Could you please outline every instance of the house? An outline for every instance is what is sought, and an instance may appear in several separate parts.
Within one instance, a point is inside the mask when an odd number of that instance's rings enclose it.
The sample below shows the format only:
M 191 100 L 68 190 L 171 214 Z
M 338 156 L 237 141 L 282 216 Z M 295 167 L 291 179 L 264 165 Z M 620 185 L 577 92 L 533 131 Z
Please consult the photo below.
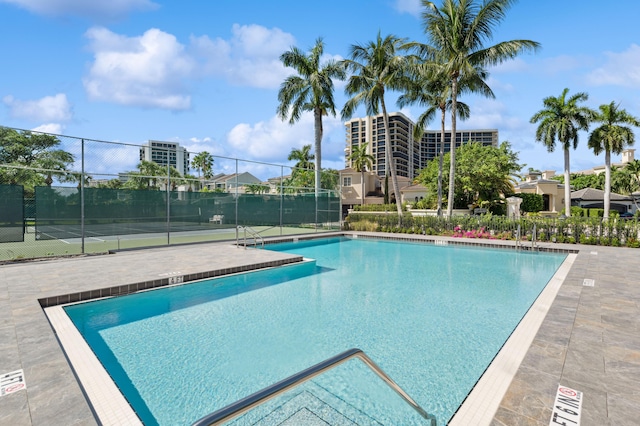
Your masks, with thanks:
M 402 203 L 407 203 L 413 205 L 424 198 L 427 194 L 427 188 L 420 184 L 414 184 L 407 186 L 400 189 L 401 195 L 401 199 Z
M 344 214 L 356 205 L 369 204 L 384 204 L 385 178 L 378 176 L 373 172 L 368 171 L 364 172 L 364 198 L 363 196 L 362 173 L 351 168 L 340 170 L 341 200 Z M 412 186 L 412 180 L 403 176 L 398 176 L 397 179 L 401 195 L 400 202 L 414 201 L 416 197 L 424 197 L 426 194 L 426 189 L 417 187 L 406 191 L 406 195 L 403 194 L 403 189 L 408 188 Z M 388 183 L 390 198 L 390 202 L 395 202 L 395 198 L 393 186 L 390 177 Z
M 621 162 L 612 163 L 611 166 L 612 168 L 617 167 L 623 168 L 629 163 L 634 161 L 634 157 L 635 149 L 627 149 L 622 151 L 621 156 Z M 583 170 L 576 172 L 576 174 L 590 175 L 594 174 L 598 175 L 605 172 L 605 164 L 596 166 L 591 169 Z
M 551 215 L 556 214 L 563 210 L 564 206 L 564 184 L 550 178 L 556 175 L 554 171 L 537 172 L 533 171 L 526 176 L 526 180 L 514 187 L 515 193 L 529 193 L 542 195 L 543 199 L 543 209 L 540 213 L 544 215 L 546 213 Z
M 245 186 L 250 185 L 262 184 L 262 181 L 247 171 L 242 173 L 228 174 L 217 174 L 207 181 L 206 185 L 211 190 L 220 190 L 231 193 L 236 192 L 241 193 L 245 193 Z
M 585 188 L 571 193 L 571 205 L 586 208 L 604 208 L 604 191 L 602 190 L 590 188 Z M 635 212 L 637 208 L 633 196 L 626 196 L 614 193 L 610 193 L 610 210 L 616 210 L 621 213 L 626 212 L 636 213 Z

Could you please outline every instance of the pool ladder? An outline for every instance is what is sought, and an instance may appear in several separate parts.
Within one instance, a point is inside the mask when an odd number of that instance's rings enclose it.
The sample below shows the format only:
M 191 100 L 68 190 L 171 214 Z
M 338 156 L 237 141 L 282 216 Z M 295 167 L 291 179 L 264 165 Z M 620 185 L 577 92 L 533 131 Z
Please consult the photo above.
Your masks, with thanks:
M 348 361 L 353 358 L 358 358 L 375 373 L 423 418 L 427 420 L 427 425 L 436 426 L 436 420 L 434 416 L 429 414 L 421 407 L 396 383 L 360 349 L 353 348 L 323 361 L 253 394 L 208 415 L 195 422 L 192 426 L 203 426 L 220 425 L 233 419 L 262 404 L 314 378 L 319 375 Z
M 244 248 L 247 249 L 247 233 L 254 239 L 254 244 L 257 248 L 258 243 L 260 243 L 262 248 L 264 248 L 264 241 L 262 236 L 255 230 L 248 226 L 237 226 L 238 231 L 242 230 L 244 233 L 243 240 Z M 239 245 L 239 231 L 237 234 L 236 245 Z
M 536 224 L 533 225 L 531 244 L 532 243 L 531 247 L 532 251 L 534 251 L 538 249 L 537 240 L 537 233 Z M 515 245 L 516 250 L 520 249 L 522 246 L 521 230 L 521 226 L 522 225 L 518 224 L 516 232 L 516 247 Z

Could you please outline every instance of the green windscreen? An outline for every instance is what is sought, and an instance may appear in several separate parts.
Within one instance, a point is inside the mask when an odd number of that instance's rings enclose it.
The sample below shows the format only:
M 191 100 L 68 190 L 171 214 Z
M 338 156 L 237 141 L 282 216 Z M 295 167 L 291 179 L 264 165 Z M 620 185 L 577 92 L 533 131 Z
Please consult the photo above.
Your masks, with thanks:
M 245 194 L 202 192 L 84 188 L 84 223 L 83 227 L 80 191 L 76 188 L 62 187 L 35 187 L 36 209 L 35 219 L 36 238 L 41 240 L 107 236 L 117 235 L 211 230 L 238 226 L 310 226 L 315 223 L 339 222 L 339 197 L 333 193 L 322 193 L 317 200 L 313 193 L 294 195 L 264 194 Z M 316 217 L 316 203 L 319 211 Z
M 24 219 L 23 186 L 19 185 L 4 185 L 0 184 L 0 243 L 11 242 L 24 242 Z

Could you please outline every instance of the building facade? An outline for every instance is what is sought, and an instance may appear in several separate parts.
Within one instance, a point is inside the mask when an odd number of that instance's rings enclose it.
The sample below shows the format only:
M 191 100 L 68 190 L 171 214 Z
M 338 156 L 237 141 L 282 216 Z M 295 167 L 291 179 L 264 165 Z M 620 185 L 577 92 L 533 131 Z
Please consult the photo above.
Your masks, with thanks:
M 147 144 L 140 147 L 140 160 L 151 161 L 163 166 L 172 165 L 183 177 L 189 170 L 189 154 L 186 148 L 182 147 L 177 143 L 149 140 Z
M 399 112 L 389 113 L 389 122 L 390 144 L 392 151 L 392 157 L 396 167 L 397 176 L 406 177 L 412 179 L 416 177 L 421 169 L 425 167 L 430 160 L 437 158 L 442 133 L 438 130 L 427 130 L 419 141 L 413 137 L 415 123 L 403 114 Z M 386 160 L 385 153 L 386 147 L 384 122 L 382 114 L 378 115 L 352 119 L 345 123 L 346 136 L 345 159 L 345 168 L 352 168 L 353 164 L 348 157 L 354 148 L 364 143 L 368 143 L 367 152 L 375 158 L 372 171 L 377 175 L 383 177 L 386 173 Z M 484 145 L 498 146 L 498 132 L 495 128 L 486 130 L 460 130 L 456 132 L 455 147 L 470 141 L 478 142 Z M 445 133 L 445 152 L 449 152 L 451 144 L 451 130 Z

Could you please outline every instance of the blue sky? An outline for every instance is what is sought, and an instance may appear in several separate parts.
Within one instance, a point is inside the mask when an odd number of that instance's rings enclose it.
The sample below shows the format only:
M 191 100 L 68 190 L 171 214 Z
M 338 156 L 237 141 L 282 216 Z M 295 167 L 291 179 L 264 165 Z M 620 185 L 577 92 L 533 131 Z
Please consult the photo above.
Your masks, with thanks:
M 72 0 L 0 0 L 0 44 L 4 57 L 0 82 L 0 125 L 95 139 L 141 144 L 151 139 L 179 142 L 193 152 L 206 150 L 215 155 L 283 164 L 292 148 L 313 143 L 313 120 L 309 114 L 292 126 L 276 118 L 278 85 L 293 71 L 283 68 L 278 57 L 293 45 L 307 51 L 319 36 L 324 39 L 326 56 L 338 59 L 346 57 L 352 44 L 362 44 L 374 39 L 379 32 L 424 42 L 419 0 L 324 1 L 320 3 L 288 0 L 203 1 L 123 0 L 100 1 Z M 471 119 L 458 124 L 459 129 L 498 128 L 501 141 L 509 141 L 527 167 L 561 172 L 564 164 L 561 149 L 549 154 L 535 139 L 535 125 L 528 123 L 546 96 L 558 96 L 564 88 L 590 94 L 586 105 L 594 108 L 614 100 L 633 115 L 640 116 L 640 39 L 637 27 L 640 5 L 636 0 L 617 0 L 608 4 L 594 1 L 521 0 L 510 9 L 508 16 L 495 33 L 492 43 L 513 39 L 529 39 L 541 43 L 542 49 L 491 69 L 488 82 L 497 99 L 466 96 L 462 100 L 471 106 Z M 344 168 L 345 130 L 339 116 L 324 119 L 323 167 Z M 596 158 L 587 147 L 587 133 L 581 135 L 578 149 L 571 152 L 571 170 L 578 171 L 604 163 L 603 154 Z M 116 157 L 104 160 L 109 168 L 121 170 L 135 168 L 136 158 Z M 337 83 L 335 96 L 339 110 L 345 104 L 344 83 Z M 401 110 L 414 120 L 422 112 L 418 106 Z M 394 111 L 396 94 L 391 93 L 387 101 Z M 438 129 L 436 119 L 429 128 Z

